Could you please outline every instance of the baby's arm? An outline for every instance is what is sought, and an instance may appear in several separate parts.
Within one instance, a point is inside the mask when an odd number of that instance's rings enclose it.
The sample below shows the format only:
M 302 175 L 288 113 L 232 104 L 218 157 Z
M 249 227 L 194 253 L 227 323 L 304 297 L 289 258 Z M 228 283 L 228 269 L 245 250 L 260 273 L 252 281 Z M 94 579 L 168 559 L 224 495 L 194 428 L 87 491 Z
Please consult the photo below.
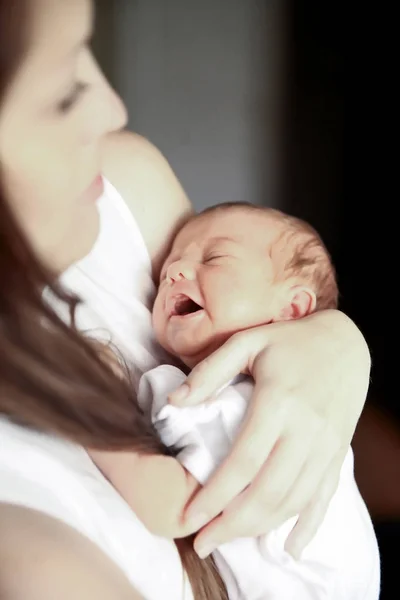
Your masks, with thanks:
M 173 457 L 158 455 L 145 455 L 129 451 L 123 452 L 89 450 L 88 452 L 94 462 L 110 482 L 117 490 L 150 532 L 159 536 L 174 539 L 187 536 L 195 532 L 182 525 L 182 516 L 187 503 L 200 486 L 193 476 Z

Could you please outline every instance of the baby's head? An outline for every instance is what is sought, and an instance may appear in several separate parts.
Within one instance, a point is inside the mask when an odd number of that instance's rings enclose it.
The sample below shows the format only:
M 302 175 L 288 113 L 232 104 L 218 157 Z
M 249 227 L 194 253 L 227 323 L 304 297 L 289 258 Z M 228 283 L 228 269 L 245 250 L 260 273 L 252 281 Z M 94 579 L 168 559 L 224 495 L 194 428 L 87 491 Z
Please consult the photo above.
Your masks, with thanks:
M 161 272 L 159 288 L 153 311 L 153 322 L 156 335 L 161 345 L 172 354 L 178 357 L 191 368 L 225 342 L 233 333 L 262 324 L 301 318 L 315 311 L 336 307 L 338 294 L 334 270 L 328 253 L 316 231 L 305 222 L 275 210 L 244 203 L 231 203 L 214 206 L 191 218 L 178 233 Z

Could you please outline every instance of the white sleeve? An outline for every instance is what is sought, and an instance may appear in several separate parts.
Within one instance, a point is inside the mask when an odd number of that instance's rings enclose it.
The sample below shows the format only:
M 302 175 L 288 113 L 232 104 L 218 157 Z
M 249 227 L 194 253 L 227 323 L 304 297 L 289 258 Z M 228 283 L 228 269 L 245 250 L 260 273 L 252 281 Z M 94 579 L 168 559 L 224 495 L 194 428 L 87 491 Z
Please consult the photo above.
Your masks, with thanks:
M 14 504 L 45 513 L 54 518 L 59 519 L 89 537 L 93 537 L 95 530 L 85 515 L 89 514 L 93 516 L 93 502 L 91 502 L 91 494 L 86 492 L 85 485 L 89 480 L 86 464 L 91 467 L 92 463 L 83 449 L 58 438 L 15 425 L 0 418 L 0 502 Z
M 174 447 L 177 451 L 177 458 L 181 463 L 200 483 L 204 484 L 218 466 L 229 453 L 234 439 L 243 419 L 247 406 L 247 400 L 232 386 L 226 387 L 218 394 L 218 398 L 208 403 L 204 403 L 195 407 L 183 408 L 177 408 L 168 404 L 168 395 L 186 380 L 186 376 L 178 369 L 169 365 L 163 365 L 146 373 L 140 380 L 138 397 L 140 405 L 152 421 L 163 443 L 168 447 Z
M 3 466 L 0 466 L 0 503 L 6 503 L 21 506 L 44 513 L 65 523 L 82 532 L 82 527 L 73 511 L 69 511 L 59 495 L 47 487 L 16 472 Z
M 0 502 L 14 504 L 42 512 L 67 524 L 76 529 L 96 543 L 99 544 L 99 523 L 101 524 L 104 510 L 99 502 L 99 495 L 105 496 L 102 485 L 103 479 L 83 448 L 60 438 L 16 425 L 0 417 Z

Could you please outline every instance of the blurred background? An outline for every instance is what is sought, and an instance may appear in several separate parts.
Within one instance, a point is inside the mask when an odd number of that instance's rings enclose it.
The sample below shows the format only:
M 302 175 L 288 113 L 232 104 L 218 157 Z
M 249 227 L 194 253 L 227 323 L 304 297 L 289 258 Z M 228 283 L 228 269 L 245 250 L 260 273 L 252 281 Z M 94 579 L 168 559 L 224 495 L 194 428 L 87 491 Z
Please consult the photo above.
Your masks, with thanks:
M 347 106 L 350 72 L 348 65 L 347 16 L 342 4 L 300 0 L 97 0 L 97 36 L 94 42 L 95 52 L 105 72 L 126 103 L 130 114 L 130 128 L 150 139 L 167 157 L 197 210 L 219 202 L 241 200 L 278 207 L 308 220 L 320 231 L 337 266 L 342 308 L 361 328 L 371 348 L 373 367 L 369 397 L 354 438 L 357 482 L 373 518 L 381 549 L 382 567 L 382 600 L 393 600 L 400 596 L 395 563 L 400 542 L 400 404 L 395 394 L 385 395 L 383 388 L 383 326 L 391 316 L 389 306 L 382 314 L 381 307 L 383 260 L 383 245 L 377 242 L 382 205 L 365 196 L 369 173 L 362 173 L 362 181 L 355 181 L 357 154 L 349 142 L 354 126 L 348 118 Z

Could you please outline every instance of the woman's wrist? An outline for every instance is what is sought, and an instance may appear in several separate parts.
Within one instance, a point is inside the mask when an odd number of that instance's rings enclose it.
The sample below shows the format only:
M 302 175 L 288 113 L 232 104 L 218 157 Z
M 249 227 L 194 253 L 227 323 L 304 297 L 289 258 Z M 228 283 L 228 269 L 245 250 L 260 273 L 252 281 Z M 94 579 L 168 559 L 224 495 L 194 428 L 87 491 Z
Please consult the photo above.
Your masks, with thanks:
M 366 340 L 357 326 L 349 317 L 339 310 L 326 310 L 312 315 L 314 322 L 320 329 L 324 344 L 331 344 L 331 352 L 332 370 L 336 370 L 336 377 L 330 379 L 330 385 L 335 387 L 327 395 L 332 399 L 326 408 L 331 424 L 342 431 L 343 439 L 351 440 L 357 423 L 364 406 L 367 395 L 370 380 L 371 358 L 369 349 Z
M 353 352 L 359 358 L 360 364 L 369 373 L 371 365 L 371 358 L 369 349 L 366 341 L 360 330 L 351 318 L 341 311 L 333 309 L 329 309 L 315 313 L 309 317 L 319 321 L 323 331 L 329 332 L 334 334 L 334 338 L 337 342 L 338 348 L 342 349 L 344 346 L 348 350 Z

